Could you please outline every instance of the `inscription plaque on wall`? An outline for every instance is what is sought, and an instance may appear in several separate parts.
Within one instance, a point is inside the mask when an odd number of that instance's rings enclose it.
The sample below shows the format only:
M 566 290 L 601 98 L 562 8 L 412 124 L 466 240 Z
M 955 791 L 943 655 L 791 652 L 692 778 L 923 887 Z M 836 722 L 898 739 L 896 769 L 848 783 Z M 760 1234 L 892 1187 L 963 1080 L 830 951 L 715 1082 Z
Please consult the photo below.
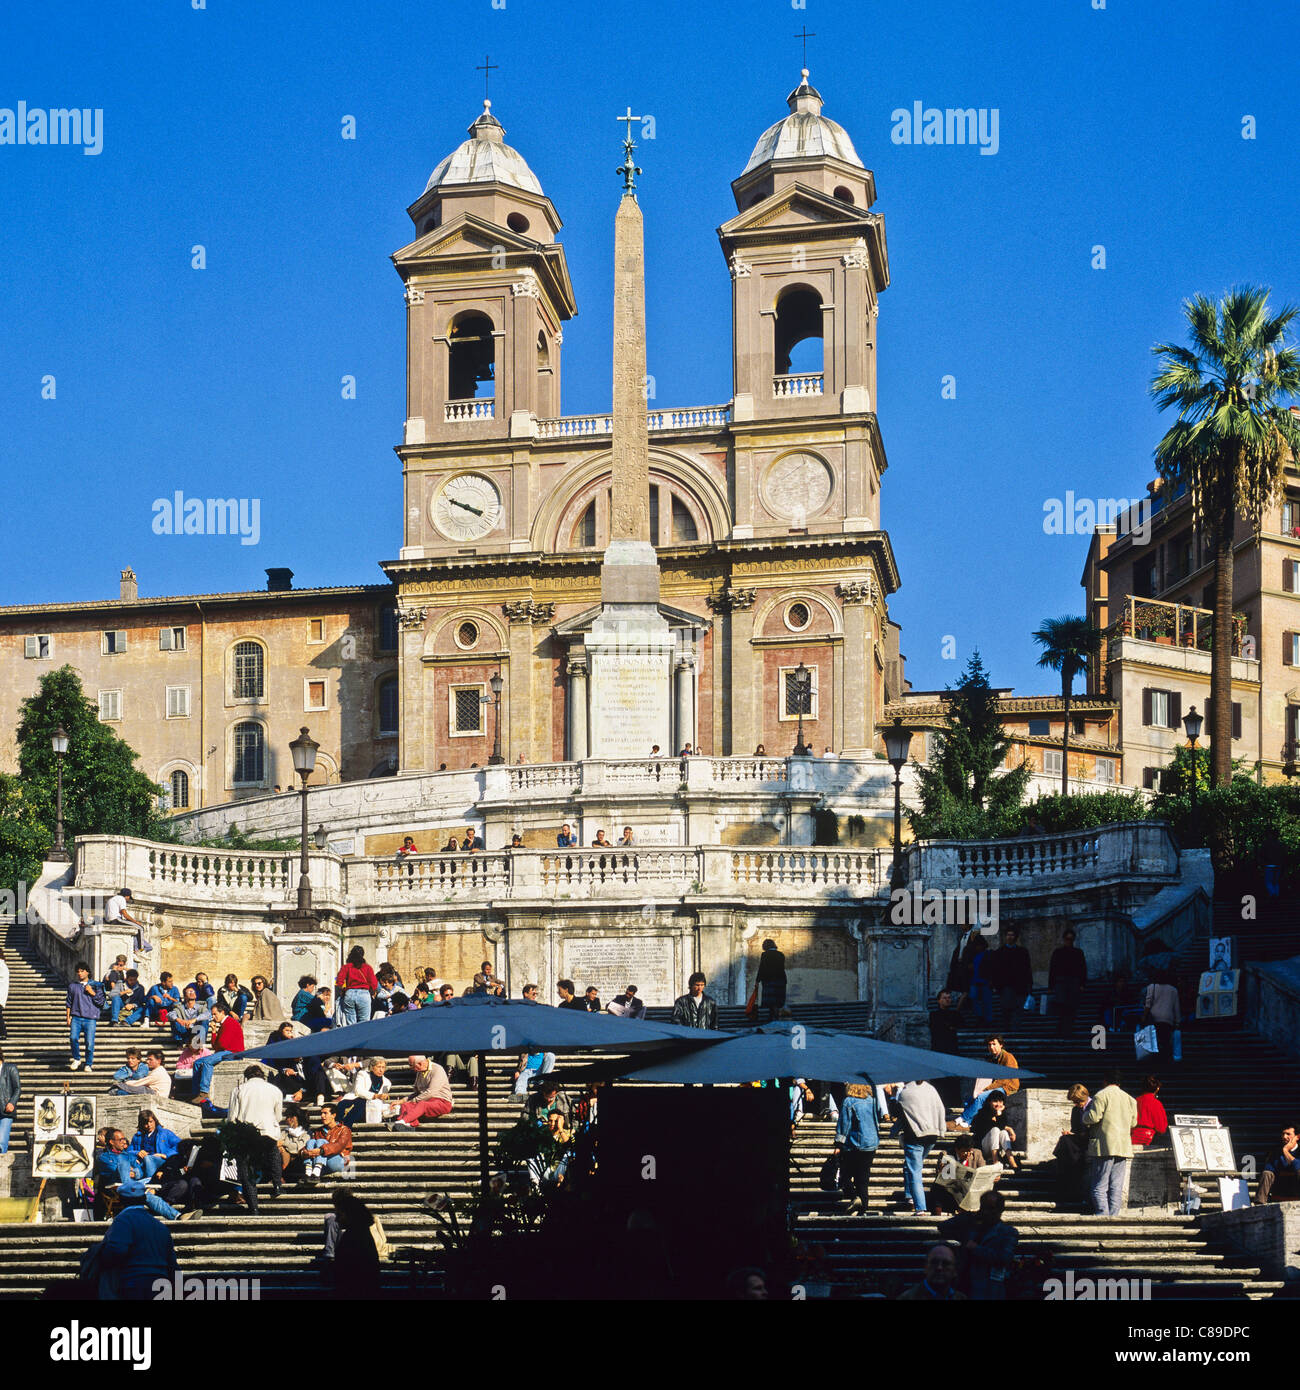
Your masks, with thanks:
M 674 973 L 674 950 L 672 938 L 663 936 L 630 936 L 612 935 L 605 937 L 566 937 L 561 944 L 561 974 L 574 980 L 579 995 L 590 985 L 596 985 L 603 1007 L 629 984 L 637 985 L 639 997 L 649 1006 L 670 1005 L 683 988 L 677 988 Z
M 664 749 L 669 747 L 670 713 L 670 657 L 673 638 L 651 631 L 641 632 L 633 629 L 603 641 L 603 634 L 592 634 L 585 643 L 590 662 L 590 753 L 593 757 L 615 759 L 645 759 L 656 742 Z

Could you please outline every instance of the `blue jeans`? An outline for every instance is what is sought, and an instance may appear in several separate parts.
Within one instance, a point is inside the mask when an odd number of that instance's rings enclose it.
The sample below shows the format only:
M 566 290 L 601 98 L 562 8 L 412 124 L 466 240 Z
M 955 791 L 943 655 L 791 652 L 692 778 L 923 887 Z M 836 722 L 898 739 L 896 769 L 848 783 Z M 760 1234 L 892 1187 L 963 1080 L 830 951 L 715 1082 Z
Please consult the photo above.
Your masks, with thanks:
M 142 1004 L 134 1007 L 121 1015 L 120 1021 L 125 1025 L 133 1025 L 143 1020 L 145 1012 L 145 1006 Z
M 110 1011 L 110 1018 L 113 1023 L 117 1023 L 121 1012 L 125 996 L 115 993 L 108 995 L 107 1003 Z
M 155 1173 L 164 1166 L 167 1160 L 165 1155 L 154 1153 L 139 1153 L 136 1158 L 143 1169 L 143 1179 L 147 1183 L 152 1180 Z
M 180 1214 L 178 1210 L 165 1202 L 156 1194 L 151 1192 L 146 1195 L 145 1206 L 154 1215 L 167 1220 L 176 1220 Z
M 990 1095 L 1005 1095 L 1001 1088 L 992 1088 L 980 1093 L 971 1099 L 963 1110 L 959 1122 L 969 1126 Z
M 81 1060 L 81 1040 L 84 1035 L 86 1046 L 86 1065 L 93 1066 L 95 1036 L 97 1019 L 73 1016 L 70 1023 L 70 1043 L 72 1060 Z
M 370 1021 L 371 1015 L 371 996 L 367 990 L 360 988 L 350 988 L 344 992 L 339 1002 L 337 1012 L 337 1021 L 342 1026 Z
M 1122 1211 L 1124 1183 L 1128 1159 L 1124 1158 L 1094 1158 L 1090 1160 L 1089 1193 L 1094 1214 L 1104 1216 L 1118 1216 Z
M 985 984 L 973 984 L 971 991 L 972 1005 L 977 1016 L 986 1024 L 991 1024 L 993 1019 L 993 997 L 992 986 Z
M 934 1141 L 923 1143 L 914 1143 L 904 1142 L 904 1191 L 916 1212 L 923 1214 L 927 1211 L 925 1194 L 922 1177 L 923 1167 L 929 1153 L 934 1146 Z
M 344 1157 L 340 1153 L 326 1157 L 315 1151 L 324 1145 L 324 1140 L 313 1140 L 308 1142 L 305 1160 L 309 1170 L 313 1165 L 322 1166 L 324 1171 L 333 1174 L 341 1173 L 344 1168 Z
M 217 1064 L 236 1054 L 226 1050 L 220 1050 L 197 1060 L 194 1065 L 192 1085 L 194 1096 L 209 1095 L 212 1074 Z
M 10 1117 L 0 1118 L 0 1154 L 6 1154 L 8 1150 L 10 1135 L 14 1121 L 14 1116 L 8 1116 Z
M 513 1094 L 517 1096 L 523 1096 L 527 1095 L 531 1082 L 536 1076 L 548 1073 L 554 1069 L 556 1061 L 555 1053 L 545 1052 L 542 1057 L 542 1061 L 537 1069 L 523 1068 L 513 1086 Z

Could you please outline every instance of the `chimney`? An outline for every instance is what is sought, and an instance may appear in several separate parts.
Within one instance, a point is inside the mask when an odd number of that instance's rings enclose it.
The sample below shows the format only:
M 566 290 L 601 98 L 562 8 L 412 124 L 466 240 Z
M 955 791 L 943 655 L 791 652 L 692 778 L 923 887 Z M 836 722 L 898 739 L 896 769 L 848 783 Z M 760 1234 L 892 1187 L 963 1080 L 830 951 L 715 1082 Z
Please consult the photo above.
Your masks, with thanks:
M 272 567 L 266 569 L 268 591 L 275 592 L 284 592 L 292 589 L 293 572 L 290 568 L 278 567 Z
M 119 597 L 121 602 L 135 602 L 138 597 L 138 590 L 137 577 L 134 569 L 128 566 L 120 571 L 120 592 Z

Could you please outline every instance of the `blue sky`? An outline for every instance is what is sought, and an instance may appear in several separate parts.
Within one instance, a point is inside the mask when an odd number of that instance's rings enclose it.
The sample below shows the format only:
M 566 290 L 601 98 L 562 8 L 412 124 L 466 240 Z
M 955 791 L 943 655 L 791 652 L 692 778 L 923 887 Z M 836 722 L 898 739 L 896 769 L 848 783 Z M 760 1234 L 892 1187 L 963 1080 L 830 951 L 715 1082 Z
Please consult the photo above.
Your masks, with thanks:
M 947 685 L 978 645 L 997 684 L 1044 688 L 1029 634 L 1043 617 L 1080 611 L 1085 538 L 1043 534 L 1043 503 L 1054 496 L 1125 497 L 1143 488 L 1163 422 L 1146 397 L 1153 342 L 1181 335 L 1180 300 L 1248 280 L 1273 286 L 1275 301 L 1300 299 L 1294 64 L 1300 13 L 1291 5 L 1059 0 L 1046 4 L 701 3 L 669 8 L 582 0 L 356 4 L 168 0 L 8 7 L 0 21 L 0 106 L 104 108 L 104 151 L 0 145 L 0 441 L 6 520 L 0 603 L 114 597 L 119 567 L 134 564 L 145 595 L 262 587 L 266 565 L 291 566 L 298 584 L 376 582 L 400 543 L 400 467 L 393 452 L 404 413 L 404 309 L 389 255 L 411 238 L 404 210 L 480 109 L 484 53 L 494 61 L 493 108 L 557 205 L 580 313 L 564 334 L 565 413 L 609 407 L 611 223 L 618 198 L 619 110 L 654 114 L 657 137 L 638 148 L 647 236 L 649 366 L 661 406 L 718 403 L 730 398 L 730 284 L 713 230 L 734 212 L 729 187 L 799 76 L 798 29 L 808 25 L 811 78 L 875 175 L 894 279 L 881 304 L 879 410 L 889 461 L 882 506 L 904 582 L 892 601 L 914 687 Z M 151 501 L 181 488 L 187 495 L 261 498 L 261 542 L 154 536 Z M 891 111 L 924 105 L 998 108 L 1000 150 L 891 144 Z M 343 116 L 356 116 L 357 140 L 339 138 Z M 206 247 L 207 269 L 191 269 L 192 245 Z M 357 378 L 356 400 L 340 398 L 343 375 Z M 40 399 L 45 375 L 56 377 L 56 399 Z M 956 376 L 956 400 L 940 396 L 946 374 Z M 1105 246 L 1106 269 L 1091 268 L 1093 246 Z

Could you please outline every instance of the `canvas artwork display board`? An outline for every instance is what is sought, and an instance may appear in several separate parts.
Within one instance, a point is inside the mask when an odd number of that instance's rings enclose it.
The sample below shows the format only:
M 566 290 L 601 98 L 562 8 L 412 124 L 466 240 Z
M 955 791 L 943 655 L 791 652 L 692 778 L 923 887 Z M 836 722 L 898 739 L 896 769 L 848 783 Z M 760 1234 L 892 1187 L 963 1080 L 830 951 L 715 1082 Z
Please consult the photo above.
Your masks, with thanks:
M 1180 1173 L 1235 1174 L 1237 1170 L 1229 1131 L 1223 1127 L 1174 1125 L 1168 1130 L 1177 1168 Z
M 1234 948 L 1235 942 L 1233 937 L 1212 937 L 1209 941 L 1209 969 L 1211 973 L 1230 972 L 1233 967 Z
M 88 1095 L 38 1093 L 33 1100 L 33 1177 L 38 1179 L 87 1178 L 93 1173 L 93 1153 L 96 1124 L 96 1096 Z
M 1240 971 L 1235 969 L 1213 970 L 1202 972 L 1199 980 L 1196 1013 L 1197 1019 L 1235 1016 L 1237 1012 Z

